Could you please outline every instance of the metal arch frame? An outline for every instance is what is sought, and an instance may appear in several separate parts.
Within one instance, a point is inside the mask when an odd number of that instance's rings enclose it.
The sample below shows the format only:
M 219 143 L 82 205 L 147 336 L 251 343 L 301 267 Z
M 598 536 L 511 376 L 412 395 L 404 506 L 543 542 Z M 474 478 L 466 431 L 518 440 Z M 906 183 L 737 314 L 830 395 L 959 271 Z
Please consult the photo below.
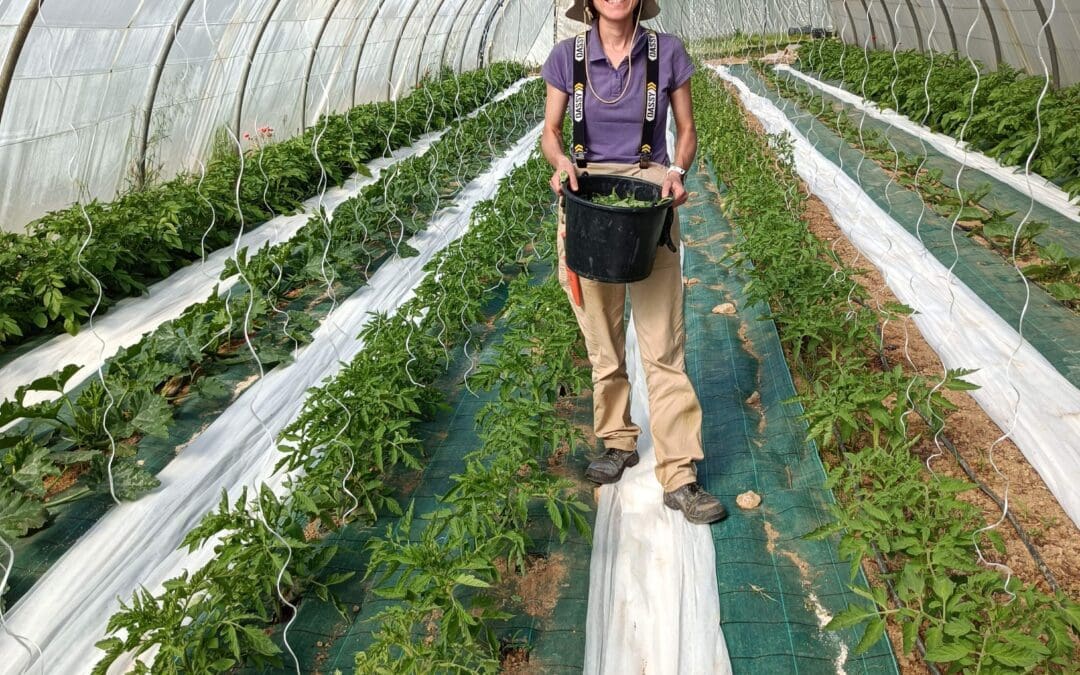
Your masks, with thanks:
M 1041 0 L 1032 0 L 1039 15 L 1041 22 L 1040 26 L 1045 26 L 1045 29 L 1040 31 L 1045 33 L 1051 64 L 1051 73 L 1052 81 L 1055 87 L 1061 87 L 1060 67 L 1058 54 L 1055 42 L 1051 28 L 1048 22 L 1048 16 Z M 1035 49 L 1041 54 L 1038 44 L 1038 37 L 1036 37 Z
M 853 35 L 853 44 L 858 45 L 860 44 L 856 22 L 850 8 L 848 0 L 843 0 L 842 4 L 843 4 Z
M 881 3 L 881 8 L 885 16 L 891 39 L 891 43 L 894 47 L 897 43 L 897 35 L 896 28 L 894 24 L 892 16 L 888 10 L 887 4 L 882 0 Z M 873 5 L 874 0 L 871 0 L 871 8 Z
M 414 12 L 420 0 L 413 0 L 402 24 L 392 52 L 387 75 L 387 81 L 386 96 L 387 100 L 391 100 L 392 94 L 396 95 L 396 91 L 392 91 L 393 87 L 392 82 L 396 60 L 403 37 L 412 18 Z
M 350 103 L 351 107 L 356 107 L 357 81 L 361 62 L 366 49 L 371 28 L 385 5 L 386 0 L 378 0 L 378 4 L 375 9 L 365 29 L 360 45 L 352 75 L 351 86 Z
M 137 159 L 136 172 L 136 186 L 140 188 L 145 185 L 146 177 L 146 165 L 152 114 L 164 69 L 179 32 L 195 0 L 185 0 L 172 24 L 172 29 L 167 36 L 160 50 L 154 65 L 144 102 L 142 124 L 135 151 Z
M 440 58 L 440 67 L 446 63 L 447 52 L 451 38 L 454 33 L 454 28 L 457 24 L 465 7 L 470 4 L 470 0 L 462 0 L 461 4 L 452 23 L 443 46 Z
M 867 4 L 867 0 L 860 0 L 862 6 L 864 11 L 864 16 L 867 18 L 870 35 L 871 47 L 877 47 L 877 31 L 874 20 L 870 11 L 870 5 Z
M 258 30 L 249 48 L 241 75 L 233 115 L 233 132 L 239 139 L 241 120 L 243 111 L 244 99 L 250 74 L 257 51 L 265 32 L 282 0 L 271 0 L 270 4 L 262 19 Z
M 994 20 L 990 12 L 989 6 L 986 0 L 979 0 L 980 5 L 988 23 L 991 35 L 995 58 L 995 67 L 999 66 L 1002 62 L 1002 50 L 998 34 Z
M 321 42 L 329 23 L 340 4 L 341 0 L 333 0 L 328 12 L 324 18 L 322 23 L 313 43 L 306 66 L 302 83 L 301 102 L 301 126 L 304 131 L 308 128 L 307 119 L 308 115 L 307 104 L 311 76 Z
M 11 84 L 17 64 L 34 23 L 45 0 L 30 0 L 20 20 L 0 73 L 0 122 L 2 120 Z
M 959 45 L 953 23 L 945 4 L 945 0 L 935 0 L 936 7 L 942 14 L 945 20 L 947 28 L 953 48 L 952 51 L 959 53 Z
M 920 52 L 924 52 L 925 48 L 924 37 L 922 33 L 920 22 L 914 7 L 912 0 L 905 0 L 908 11 L 912 19 L 917 40 L 918 48 Z
M 476 23 L 476 19 L 480 16 L 482 10 L 489 2 L 489 0 L 482 0 L 473 16 L 465 35 L 461 50 L 459 54 L 457 71 L 461 72 L 463 68 L 464 57 L 467 45 L 468 36 L 471 35 Z
M 435 10 L 432 14 L 425 28 L 423 35 L 426 36 L 428 35 L 446 0 L 439 0 Z M 417 65 L 415 79 L 415 83 L 418 85 L 421 79 L 423 62 L 423 51 L 422 48 L 417 60 Z M 441 69 L 441 62 L 438 67 Z
M 483 68 L 485 60 L 484 48 L 488 40 L 489 32 L 500 10 L 504 8 L 506 0 L 497 0 L 495 7 L 489 15 L 485 23 L 478 47 L 477 63 L 479 68 Z

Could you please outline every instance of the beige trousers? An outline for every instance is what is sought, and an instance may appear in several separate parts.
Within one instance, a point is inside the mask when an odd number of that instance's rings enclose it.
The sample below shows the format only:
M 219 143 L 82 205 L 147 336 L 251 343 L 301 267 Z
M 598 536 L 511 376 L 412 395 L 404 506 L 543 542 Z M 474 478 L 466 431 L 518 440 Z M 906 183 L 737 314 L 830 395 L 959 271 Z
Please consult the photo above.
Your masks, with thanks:
M 585 341 L 592 368 L 595 432 L 607 448 L 634 450 L 641 430 L 630 418 L 630 386 L 626 371 L 624 309 L 628 289 L 647 384 L 651 429 L 657 462 L 654 473 L 666 492 L 696 480 L 694 462 L 703 459 L 701 436 L 702 413 L 697 396 L 685 371 L 685 337 L 682 276 L 679 254 L 660 246 L 651 276 L 644 280 L 628 284 L 605 283 L 580 278 L 584 306 L 578 307 L 570 300 Z M 666 168 L 655 164 L 644 170 L 634 164 L 589 163 L 588 173 L 633 176 L 659 184 L 665 179 Z M 559 281 L 570 298 L 564 255 L 565 214 L 560 208 L 558 241 Z M 672 228 L 672 240 L 679 244 L 679 223 L 677 213 Z

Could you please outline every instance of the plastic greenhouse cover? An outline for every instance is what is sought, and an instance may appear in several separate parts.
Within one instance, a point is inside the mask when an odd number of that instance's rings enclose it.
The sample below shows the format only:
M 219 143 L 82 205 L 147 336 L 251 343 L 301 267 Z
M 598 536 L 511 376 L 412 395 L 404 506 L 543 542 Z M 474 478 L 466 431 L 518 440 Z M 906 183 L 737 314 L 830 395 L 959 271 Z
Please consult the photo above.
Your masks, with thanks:
M 227 260 L 233 257 L 237 247 L 229 246 L 208 255 L 205 262 L 189 265 L 150 287 L 146 295 L 123 300 L 95 322 L 93 331 L 87 326 L 76 336 L 60 335 L 21 356 L 0 369 L 0 400 L 11 397 L 17 387 L 49 374 L 66 364 L 79 364 L 82 368 L 68 383 L 66 389 L 70 391 L 95 374 L 99 366 L 119 350 L 138 342 L 144 334 L 177 317 L 190 305 L 207 299 L 217 284 L 223 293 L 239 280 L 239 274 L 219 282 L 219 277 Z M 382 170 L 410 156 L 423 154 L 446 130 L 441 130 L 420 136 L 411 146 L 393 151 L 391 158 L 380 158 L 366 164 L 372 173 L 372 177 L 354 176 L 341 186 L 328 189 L 325 193 L 307 200 L 301 213 L 275 218 L 246 232 L 237 244 L 239 248 L 248 247 L 251 254 L 265 246 L 289 240 L 323 206 L 331 216 L 338 205 L 357 194 L 363 187 L 376 181 Z M 525 78 L 513 84 L 491 100 L 497 102 L 519 91 L 530 78 Z M 52 392 L 40 392 L 27 395 L 27 404 L 54 398 L 59 395 Z M 477 115 L 488 104 L 469 113 L 468 118 Z
M 244 393 L 158 475 L 162 487 L 141 499 L 115 507 L 79 540 L 12 608 L 6 618 L 11 632 L 33 639 L 44 651 L 44 673 L 87 673 L 101 655 L 94 644 L 103 636 L 108 619 L 140 585 L 157 593 L 163 583 L 186 569 L 194 571 L 213 557 L 214 539 L 193 554 L 176 550 L 185 534 L 218 503 L 223 487 L 234 500 L 243 487 L 265 483 L 280 494 L 287 474 L 273 474 L 278 455 L 267 434 L 276 435 L 300 410 L 310 388 L 335 373 L 364 347 L 355 337 L 374 312 L 392 312 L 411 297 L 423 274 L 423 265 L 466 231 L 474 204 L 493 195 L 500 179 L 530 156 L 540 133 L 540 124 L 466 188 L 455 204 L 439 213 L 426 229 L 408 241 L 420 256 L 387 260 L 368 282 L 330 314 L 292 365 L 271 371 Z M 0 661 L 18 672 L 33 666 L 26 651 L 8 633 L 0 637 Z
M 506 5 L 498 25 L 494 27 L 491 39 L 493 60 L 503 60 L 517 57 L 527 63 L 539 64 L 544 62 L 552 48 L 553 33 L 552 20 L 555 9 L 553 1 L 544 2 L 517 0 Z
M 99 197 L 115 194 L 127 180 L 134 143 L 130 141 L 138 110 L 147 88 L 148 74 L 175 17 L 180 0 L 161 0 L 149 3 L 136 0 L 54 0 L 39 2 L 39 15 L 20 53 L 0 127 L 0 166 L 0 211 L 4 223 L 21 224 L 45 209 L 57 208 L 87 193 Z M 22 209 L 35 209 L 32 215 Z
M 944 155 L 985 173 L 1023 193 L 1031 192 L 1035 199 L 1074 221 L 1080 222 L 1080 207 L 1070 201 L 1067 193 L 1050 181 L 1036 174 L 1025 175 L 1020 167 L 1006 167 L 987 155 L 967 148 L 951 136 L 935 132 L 890 109 L 884 109 L 842 88 L 830 85 L 785 64 L 777 64 L 775 68 L 789 73 L 840 100 L 854 106 L 872 117 L 886 122 L 910 134 L 926 141 Z
M 994 421 L 1014 441 L 1076 524 L 1080 526 L 1080 492 L 1075 489 L 1075 478 L 1080 472 L 1080 392 L 1019 334 L 926 250 L 925 246 L 882 210 L 850 177 L 821 155 L 772 102 L 751 92 L 745 83 L 723 66 L 712 66 L 720 75 L 737 87 L 743 102 L 771 134 L 789 133 L 792 138 L 796 168 L 813 193 L 820 197 L 850 241 L 883 273 L 886 281 L 899 301 L 915 309 L 914 322 L 947 368 L 977 368 L 967 379 L 980 387 L 969 393 Z
M 196 172 L 213 146 L 215 135 L 232 126 L 236 101 L 249 47 L 256 33 L 263 0 L 195 0 L 175 36 L 175 41 L 162 71 L 152 113 L 147 161 L 150 168 L 162 176 L 174 176 L 180 172 Z M 261 111 L 260 119 L 253 124 L 249 114 L 241 123 L 241 131 L 269 124 L 277 129 L 286 130 L 279 115 L 287 101 L 283 98 L 273 109 Z M 321 82 L 313 73 L 311 89 L 322 89 Z M 117 170 L 113 167 L 97 165 L 97 171 Z M 333 110 L 347 110 L 350 104 L 346 101 Z

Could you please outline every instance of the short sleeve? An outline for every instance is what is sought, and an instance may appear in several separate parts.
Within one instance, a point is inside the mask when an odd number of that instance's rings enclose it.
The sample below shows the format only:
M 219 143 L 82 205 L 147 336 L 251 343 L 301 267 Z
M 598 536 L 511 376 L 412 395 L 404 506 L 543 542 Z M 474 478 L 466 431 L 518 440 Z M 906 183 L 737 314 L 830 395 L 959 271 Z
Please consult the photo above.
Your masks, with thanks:
M 550 85 L 568 94 L 572 91 L 572 65 L 571 60 L 572 54 L 567 40 L 557 44 L 550 53 L 541 70 L 541 76 Z
M 695 66 L 685 48 L 684 44 L 678 37 L 670 36 L 671 43 L 670 58 L 672 78 L 670 90 L 677 89 L 687 82 L 692 76 L 695 71 Z

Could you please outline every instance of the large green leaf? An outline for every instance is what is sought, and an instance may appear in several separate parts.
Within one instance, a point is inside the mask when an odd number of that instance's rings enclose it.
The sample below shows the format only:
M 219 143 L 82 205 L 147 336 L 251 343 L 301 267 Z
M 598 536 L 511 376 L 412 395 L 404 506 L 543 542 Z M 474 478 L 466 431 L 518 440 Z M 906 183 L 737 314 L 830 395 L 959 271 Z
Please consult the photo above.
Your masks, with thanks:
M 42 503 L 29 497 L 4 489 L 0 494 L 0 535 L 8 540 L 23 536 L 31 530 L 43 526 L 48 518 L 48 513 Z
M 3 476 L 0 480 L 0 487 L 6 482 L 13 487 L 37 498 L 45 498 L 44 478 L 59 476 L 60 471 L 51 460 L 49 450 L 28 438 L 24 438 L 0 458 L 0 467 L 3 471 Z
M 133 501 L 154 489 L 160 485 L 160 481 L 134 460 L 114 458 L 110 469 L 107 456 L 103 455 L 98 457 L 87 477 L 92 488 L 103 493 L 110 494 L 110 479 L 117 498 L 123 501 Z
M 163 397 L 147 389 L 134 393 L 129 402 L 131 415 L 129 422 L 135 431 L 145 435 L 164 438 L 168 435 L 168 429 L 172 419 L 172 410 Z

